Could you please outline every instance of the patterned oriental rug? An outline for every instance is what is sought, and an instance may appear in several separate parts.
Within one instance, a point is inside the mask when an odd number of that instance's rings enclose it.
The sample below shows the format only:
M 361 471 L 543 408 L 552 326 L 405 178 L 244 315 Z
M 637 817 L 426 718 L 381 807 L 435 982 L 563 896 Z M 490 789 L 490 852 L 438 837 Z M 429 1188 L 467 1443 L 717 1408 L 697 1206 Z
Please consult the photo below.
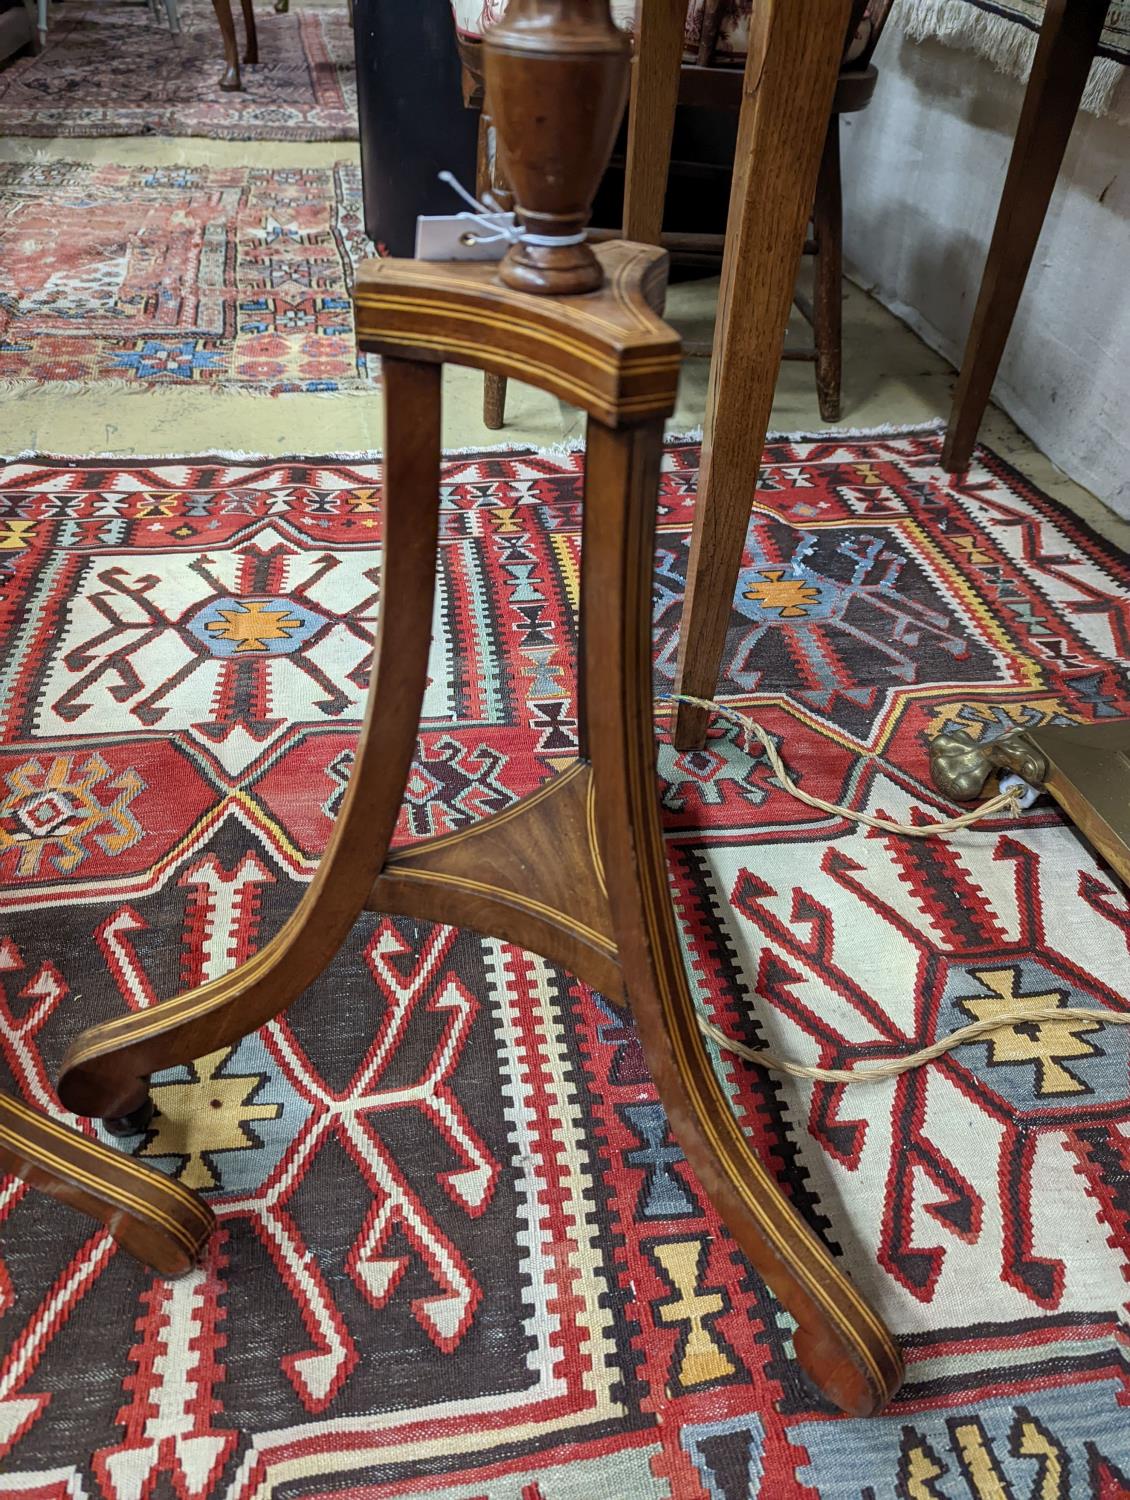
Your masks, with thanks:
M 1045 15 L 1045 0 L 899 0 L 895 15 L 910 36 L 917 40 L 933 37 L 953 46 L 969 47 L 988 58 L 998 70 L 1026 79 L 1035 53 L 1038 34 Z M 1121 89 L 1125 66 L 1130 63 L 1130 0 L 1110 0 L 1098 57 L 1093 64 L 1081 108 L 1096 115 L 1106 114 Z
M 0 285 L 16 290 L 0 291 L 0 390 L 63 379 L 79 388 L 111 380 L 125 392 L 159 385 L 225 387 L 266 394 L 296 391 L 328 392 L 369 387 L 367 358 L 355 350 L 351 295 L 354 266 L 373 250 L 363 228 L 360 169 L 353 163 L 301 168 L 161 167 L 44 161 L 0 163 Z
M 868 1090 L 796 1083 L 718 1057 L 735 1109 L 799 1207 L 899 1333 L 909 1381 L 888 1415 L 858 1422 L 825 1410 L 797 1375 L 788 1320 L 735 1251 L 671 1138 L 627 1017 L 541 958 L 464 932 L 372 917 L 289 1016 L 236 1047 L 157 1078 L 158 1119 L 137 1153 L 209 1194 L 222 1222 L 202 1270 L 176 1283 L 151 1278 L 88 1224 L 9 1182 L 0 1187 L 0 1495 L 102 1499 L 366 1496 L 419 1500 L 1110 1499 L 1130 1493 L 1127 1299 L 1130 1295 L 1130 1031 L 1079 1024 L 1032 1023 Z M 0 470 L 0 1082 L 46 1107 L 63 1047 L 84 1024 L 151 1003 L 247 959 L 279 926 L 313 873 L 349 774 L 378 602 L 381 466 L 331 459 L 252 463 L 205 458 L 174 461 L 19 460 Z M 937 434 L 777 442 L 769 448 L 731 623 L 725 698 L 753 706 L 806 788 L 903 821 L 949 813 L 928 782 L 926 736 L 948 724 L 984 737 L 1023 723 L 1101 719 L 1130 712 L 1130 564 L 986 451 L 961 484 L 942 473 Z M 791 801 L 727 726 L 699 753 L 679 756 L 661 736 L 660 770 L 669 859 L 697 1003 L 736 1037 L 830 1067 L 908 1050 L 1025 996 L 1125 1011 L 1130 912 L 1126 893 L 1051 805 L 938 842 L 879 836 Z M 569 760 L 577 741 L 572 665 L 583 458 L 512 450 L 447 461 L 431 687 L 400 838 L 414 840 L 502 810 Z M 658 685 L 671 679 L 699 450 L 675 442 L 664 459 L 655 619 Z
M 269 5 L 256 10 L 260 63 L 241 66 L 243 91 L 224 94 L 218 86 L 223 69 L 223 47 L 212 6 L 205 0 L 180 0 L 181 34 L 150 22 L 147 8 L 121 0 L 72 0 L 51 6 L 48 44 L 41 55 L 16 61 L 0 73 L 0 135 L 87 137 L 130 135 L 198 136 L 230 140 L 356 140 L 358 136 L 354 41 L 345 6 L 302 9 L 278 16 Z M 242 56 L 243 30 L 237 2 L 236 27 Z

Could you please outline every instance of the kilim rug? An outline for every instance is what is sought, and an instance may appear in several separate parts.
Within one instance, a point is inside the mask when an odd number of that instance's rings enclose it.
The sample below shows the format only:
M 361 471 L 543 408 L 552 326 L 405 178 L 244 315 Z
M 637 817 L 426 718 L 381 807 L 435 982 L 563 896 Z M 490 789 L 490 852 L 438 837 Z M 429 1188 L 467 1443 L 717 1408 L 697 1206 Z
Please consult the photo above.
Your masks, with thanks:
M 998 69 L 1026 79 L 1036 48 L 1037 36 L 1045 14 L 1045 0 L 898 0 L 895 16 L 916 41 L 932 36 L 950 45 L 970 47 L 987 57 Z M 1093 65 L 1081 108 L 1099 116 L 1107 112 L 1122 86 L 1125 65 L 1130 63 L 1130 0 L 1110 0 L 1098 58 Z
M 0 1190 L 0 1494 L 24 1497 L 410 1497 L 414 1500 L 1077 1500 L 1129 1494 L 1130 1032 L 1075 1023 L 1026 1025 L 874 1089 L 802 1085 L 718 1057 L 736 1111 L 805 1216 L 889 1319 L 908 1359 L 906 1390 L 881 1419 L 847 1420 L 822 1407 L 797 1374 L 788 1322 L 722 1230 L 669 1133 L 628 1018 L 554 966 L 505 944 L 403 920 L 365 919 L 328 973 L 286 1017 L 235 1048 L 157 1078 L 157 1125 L 135 1150 L 208 1194 L 222 1222 L 201 1271 L 175 1283 L 148 1276 L 86 1222 L 10 1183 Z M 348 778 L 378 606 L 381 466 L 330 459 L 252 463 L 12 461 L 0 475 L 3 655 L 0 683 L 0 1053 L 7 1085 L 45 1106 L 65 1043 L 84 1025 L 150 1003 L 245 960 L 277 929 L 311 877 Z M 769 448 L 732 617 L 724 696 L 753 706 L 805 786 L 833 800 L 907 821 L 950 812 L 928 782 L 926 736 L 945 725 L 989 736 L 1022 723 L 1100 719 L 1129 712 L 1130 564 L 987 452 L 959 483 L 940 470 L 937 435 L 779 442 Z M 791 801 L 727 726 L 697 755 L 659 751 L 668 854 L 693 984 L 703 1010 L 744 1041 L 832 1067 L 912 1048 L 1024 996 L 1125 1011 L 1130 920 L 1127 893 L 1050 805 L 937 842 L 880 836 Z M 447 461 L 431 685 L 400 838 L 442 833 L 504 808 L 569 760 L 577 732 L 572 670 L 583 458 L 510 451 Z M 675 443 L 664 460 L 655 609 L 657 682 L 670 684 L 699 450 Z
M 364 234 L 359 166 L 342 162 L 327 168 L 163 167 L 43 161 L 0 164 L 0 382 L 19 388 L 42 381 L 115 382 L 122 388 L 222 386 L 267 394 L 367 388 L 367 356 L 358 355 L 354 340 L 351 295 L 354 266 L 373 249 Z
M 23 58 L 0 71 L 0 135 L 86 137 L 129 135 L 199 136 L 231 140 L 356 140 L 358 135 L 356 81 L 353 42 L 346 6 L 304 9 L 277 16 L 269 6 L 256 10 L 261 62 L 242 66 L 243 91 L 225 94 L 218 86 L 223 69 L 223 49 L 216 17 L 208 0 L 181 0 L 181 35 L 149 22 L 147 8 L 121 0 L 67 0 L 66 4 L 51 3 L 48 45 L 40 56 Z M 242 18 L 236 3 L 236 27 L 242 53 Z

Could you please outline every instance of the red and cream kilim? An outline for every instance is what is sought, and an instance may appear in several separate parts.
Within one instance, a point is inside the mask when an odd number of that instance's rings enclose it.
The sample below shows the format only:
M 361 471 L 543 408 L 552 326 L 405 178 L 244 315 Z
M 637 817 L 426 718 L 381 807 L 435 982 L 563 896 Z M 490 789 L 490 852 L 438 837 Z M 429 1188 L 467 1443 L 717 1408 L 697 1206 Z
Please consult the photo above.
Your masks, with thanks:
M 1022 1500 L 1111 1500 L 1130 1493 L 1127 1351 L 1130 1149 L 1127 1028 L 1048 1021 L 1011 1029 L 897 1080 L 866 1090 L 797 1083 L 718 1057 L 736 1112 L 804 1215 L 887 1318 L 905 1350 L 908 1384 L 888 1413 L 870 1422 L 839 1418 L 812 1396 L 793 1363 L 789 1322 L 723 1232 L 669 1132 L 627 1018 L 552 964 L 502 943 L 397 919 L 366 918 L 328 972 L 285 1017 L 237 1046 L 156 1078 L 157 1119 L 137 1153 L 209 1195 L 221 1223 L 201 1271 L 173 1284 L 145 1274 L 101 1231 L 8 1180 L 0 1188 L 0 1496 L 109 1500 L 362 1496 L 442 1500 Z M 179 461 L 17 461 L 0 470 L 0 1071 L 5 1087 L 58 1112 L 49 1081 L 81 1026 L 154 1002 L 246 960 L 290 913 L 315 869 L 349 774 L 379 603 L 380 463 Z M 942 473 L 935 435 L 775 443 L 768 451 L 732 618 L 723 697 L 753 707 L 805 787 L 837 802 L 907 821 L 951 813 L 928 781 L 927 738 L 946 725 L 988 737 L 1022 724 L 1121 717 L 1129 711 L 1130 564 L 987 452 L 960 483 Z M 902 1053 L 1025 998 L 1125 1012 L 1130 920 L 1126 891 L 1050 804 L 940 841 L 902 841 L 802 807 L 726 726 L 697 754 L 677 755 L 659 730 L 667 851 L 697 1003 L 746 1042 L 831 1067 Z M 507 451 L 446 461 L 431 683 L 400 838 L 439 834 L 501 810 L 568 762 L 577 745 L 573 674 L 583 458 Z M 675 444 L 664 458 L 655 599 L 657 689 L 670 688 L 699 451 Z

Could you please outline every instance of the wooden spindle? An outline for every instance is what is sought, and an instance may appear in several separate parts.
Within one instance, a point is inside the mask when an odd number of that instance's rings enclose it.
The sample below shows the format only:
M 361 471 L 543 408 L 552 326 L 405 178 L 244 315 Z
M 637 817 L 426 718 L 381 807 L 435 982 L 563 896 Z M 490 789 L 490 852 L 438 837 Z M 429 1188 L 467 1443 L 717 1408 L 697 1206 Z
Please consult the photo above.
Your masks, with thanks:
M 601 285 L 603 272 L 584 236 L 592 202 L 609 159 L 624 108 L 629 74 L 629 39 L 612 23 L 608 0 L 511 0 L 504 19 L 486 32 L 483 45 L 486 90 L 504 175 L 516 195 L 515 211 L 526 235 L 510 249 L 499 270 L 503 283 L 517 290 L 556 295 L 593 291 Z

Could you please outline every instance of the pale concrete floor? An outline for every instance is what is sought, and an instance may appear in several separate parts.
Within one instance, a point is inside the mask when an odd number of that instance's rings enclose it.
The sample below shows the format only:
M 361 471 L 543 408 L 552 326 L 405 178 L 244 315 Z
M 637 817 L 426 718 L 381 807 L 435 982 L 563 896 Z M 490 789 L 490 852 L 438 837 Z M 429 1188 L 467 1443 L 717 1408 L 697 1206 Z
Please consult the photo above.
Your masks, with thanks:
M 324 396 L 295 394 L 274 398 L 209 390 L 129 389 L 108 381 L 78 394 L 46 384 L 4 398 L 0 405 L 0 452 L 11 454 L 28 450 L 78 456 L 95 453 L 152 456 L 234 451 L 266 455 L 379 451 L 384 437 L 381 404 L 377 391 Z M 952 369 L 882 306 L 853 285 L 847 283 L 844 313 L 844 429 L 927 423 L 947 416 L 953 380 Z M 61 159 L 155 165 L 277 165 L 283 152 L 288 165 L 327 165 L 356 157 L 355 143 L 233 142 L 145 137 L 51 140 L 29 138 L 0 140 L 0 160 Z M 474 372 L 449 367 L 445 384 L 444 441 L 447 447 L 489 446 L 502 442 L 546 446 L 583 435 L 580 414 L 543 393 L 514 382 L 510 389 L 505 430 L 492 433 L 481 421 L 481 377 Z M 982 432 L 985 441 L 1044 491 L 1063 502 L 1118 545 L 1130 551 L 1130 525 L 1060 471 L 996 408 L 990 409 Z M 787 362 L 782 368 L 771 418 L 774 431 L 822 431 L 811 365 Z M 716 279 L 673 285 L 667 315 L 685 337 L 702 341 L 710 337 L 717 291 Z M 698 428 L 704 417 L 709 361 L 695 358 L 685 362 L 671 432 Z M 789 341 L 803 343 L 808 330 L 795 314 Z

